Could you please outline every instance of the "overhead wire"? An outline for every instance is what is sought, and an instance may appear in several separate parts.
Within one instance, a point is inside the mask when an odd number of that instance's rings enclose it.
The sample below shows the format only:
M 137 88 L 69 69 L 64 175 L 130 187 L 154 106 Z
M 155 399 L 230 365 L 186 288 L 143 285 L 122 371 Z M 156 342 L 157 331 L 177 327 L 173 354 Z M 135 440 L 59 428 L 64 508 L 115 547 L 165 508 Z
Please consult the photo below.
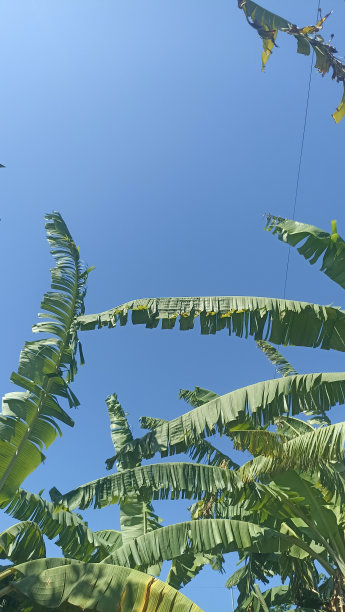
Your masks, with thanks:
M 302 160 L 303 156 L 305 137 L 309 105 L 311 85 L 312 76 L 312 72 L 315 54 L 314 50 L 312 50 L 309 74 L 309 79 L 308 84 L 307 95 L 302 133 L 301 143 L 296 182 L 295 192 L 294 196 L 293 205 L 292 219 L 295 220 L 296 207 L 297 203 L 300 180 Z M 283 298 L 286 299 L 286 291 L 289 267 L 291 247 L 289 246 L 287 258 L 285 277 L 284 283 Z M 320 0 L 318 0 L 317 14 L 316 21 L 317 21 L 319 15 L 320 9 Z

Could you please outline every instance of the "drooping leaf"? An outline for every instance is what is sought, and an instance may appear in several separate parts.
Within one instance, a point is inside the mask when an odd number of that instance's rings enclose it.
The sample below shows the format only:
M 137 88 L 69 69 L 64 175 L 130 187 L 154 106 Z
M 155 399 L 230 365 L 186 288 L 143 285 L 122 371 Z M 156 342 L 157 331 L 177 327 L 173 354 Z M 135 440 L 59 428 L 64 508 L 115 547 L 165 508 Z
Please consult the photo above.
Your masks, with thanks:
M 301 495 L 309 509 L 311 520 L 309 526 L 316 541 L 323 544 L 322 538 L 331 545 L 331 550 L 328 551 L 333 560 L 344 563 L 345 555 L 345 545 L 343 535 L 343 531 L 340 525 L 340 507 L 333 506 L 326 503 L 323 497 L 322 491 L 315 487 L 311 479 L 301 475 L 295 471 L 289 472 L 281 472 L 274 475 L 274 482 L 280 487 L 289 487 Z
M 114 604 L 121 605 L 121 612 L 154 612 L 159 608 L 180 612 L 202 612 L 200 608 L 186 597 L 165 583 L 155 578 L 132 569 L 105 564 L 95 563 L 75 563 L 67 564 L 58 559 L 47 559 L 19 565 L 16 569 L 16 574 L 21 578 L 12 582 L 10 586 L 13 590 L 27 597 L 28 601 L 39 605 L 46 609 L 55 609 L 64 604 L 66 610 L 77 608 L 83 610 L 94 610 L 98 612 L 107 612 L 114 609 Z
M 9 499 L 21 483 L 38 465 L 44 459 L 43 450 L 50 445 L 61 432 L 58 421 L 73 426 L 73 420 L 59 405 L 56 396 L 67 399 L 70 406 L 78 406 L 78 401 L 68 384 L 74 377 L 77 370 L 76 354 L 79 343 L 77 334 L 76 317 L 84 313 L 85 285 L 88 273 L 80 262 L 79 252 L 64 222 L 58 212 L 46 216 L 46 231 L 52 254 L 56 261 L 56 267 L 51 270 L 51 291 L 45 294 L 41 306 L 46 311 L 42 316 L 50 319 L 34 326 L 33 331 L 47 333 L 53 336 L 46 339 L 26 343 L 20 355 L 18 372 L 12 374 L 11 381 L 25 389 L 25 392 L 15 392 L 5 395 L 2 402 L 2 412 L 0 416 L 0 500 Z
M 267 215 L 266 229 L 274 234 L 277 234 L 279 239 L 288 244 L 295 247 L 297 244 L 302 243 L 297 250 L 302 256 L 312 264 L 315 264 L 322 256 L 322 261 L 321 270 L 332 280 L 345 289 L 345 242 L 338 234 L 335 227 L 331 234 L 311 225 L 298 222 L 293 220 L 285 219 L 271 215 Z
M 26 560 L 37 559 L 45 556 L 45 546 L 41 531 L 35 523 L 31 521 L 23 521 L 8 528 L 4 531 L 0 533 L 0 559 L 10 559 L 14 563 L 21 563 Z
M 33 521 L 44 535 L 52 540 L 58 538 L 56 543 L 62 550 L 65 556 L 86 561 L 90 559 L 91 555 L 97 551 L 99 556 L 103 558 L 109 554 L 110 549 L 105 541 L 89 529 L 88 525 L 77 514 L 73 513 L 65 506 L 47 501 L 42 496 L 19 489 L 8 504 L 8 502 L 1 504 L 5 512 L 13 517 L 22 521 Z
M 92 314 L 78 317 L 78 325 L 83 330 L 90 330 L 101 326 L 114 327 L 119 320 L 121 326 L 127 324 L 128 312 L 132 312 L 132 324 L 145 324 L 147 328 L 156 328 L 161 320 L 163 329 L 173 329 L 178 318 L 181 331 L 193 329 L 195 320 L 199 318 L 202 334 L 213 334 L 227 328 L 229 335 L 234 334 L 239 337 L 254 336 L 255 340 L 266 340 L 275 344 L 315 347 L 345 351 L 345 313 L 337 308 L 310 303 L 271 298 L 253 297 L 225 297 L 150 298 L 131 301 L 99 314 Z
M 337 123 L 338 123 L 344 118 L 345 114 L 345 85 L 344 87 L 344 92 L 341 101 L 336 110 L 333 114 L 332 116 L 336 124 Z

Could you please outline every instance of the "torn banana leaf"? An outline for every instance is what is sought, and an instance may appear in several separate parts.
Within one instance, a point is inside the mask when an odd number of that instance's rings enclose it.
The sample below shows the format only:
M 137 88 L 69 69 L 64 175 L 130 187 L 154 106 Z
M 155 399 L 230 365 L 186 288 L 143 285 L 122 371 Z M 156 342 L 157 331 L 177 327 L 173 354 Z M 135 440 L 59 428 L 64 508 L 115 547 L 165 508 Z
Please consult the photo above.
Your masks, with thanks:
M 325 43 L 322 37 L 319 33 L 322 28 L 325 21 L 331 13 L 326 14 L 324 17 L 319 19 L 315 25 L 299 27 L 283 18 L 267 10 L 251 0 L 239 0 L 238 6 L 245 14 L 248 24 L 256 30 L 263 41 L 262 64 L 263 71 L 274 47 L 277 47 L 276 40 L 278 31 L 294 36 L 297 41 L 297 52 L 305 55 L 309 55 L 311 49 L 315 51 L 316 60 L 315 67 L 323 76 L 332 68 L 332 79 L 342 82 L 345 89 L 345 65 L 335 55 L 337 52 L 336 48 L 330 43 Z M 337 109 L 332 116 L 337 123 L 345 116 L 345 90 L 344 88 L 344 95 Z
M 178 319 L 180 331 L 194 329 L 195 322 L 199 321 L 202 335 L 214 334 L 222 330 L 227 330 L 229 334 L 244 337 L 253 336 L 255 340 L 266 340 L 275 344 L 315 347 L 345 351 L 345 312 L 335 307 L 296 301 L 264 297 L 236 296 L 212 296 L 208 297 L 185 297 L 137 299 L 100 313 L 78 316 L 78 326 L 83 330 L 91 330 L 105 326 L 110 328 L 115 327 L 117 322 L 125 326 L 128 321 L 128 313 L 132 312 L 132 324 L 143 324 L 148 328 L 156 328 L 161 321 L 162 329 L 173 329 Z

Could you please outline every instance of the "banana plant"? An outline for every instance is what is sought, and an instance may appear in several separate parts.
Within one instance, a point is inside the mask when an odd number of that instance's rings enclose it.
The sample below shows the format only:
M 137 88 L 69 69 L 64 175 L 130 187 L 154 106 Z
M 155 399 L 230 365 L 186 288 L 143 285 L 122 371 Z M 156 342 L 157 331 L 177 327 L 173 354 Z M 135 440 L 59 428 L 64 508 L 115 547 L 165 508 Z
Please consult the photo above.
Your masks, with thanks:
M 118 501 L 120 508 L 120 524 L 121 528 L 116 545 L 107 555 L 99 555 L 102 549 L 98 548 L 97 558 L 102 561 L 111 554 L 115 553 L 118 548 L 127 545 L 131 547 L 138 540 L 148 541 L 152 531 L 161 530 L 161 519 L 155 514 L 151 501 L 152 497 L 151 493 L 147 494 L 145 486 L 140 487 L 140 492 L 128 478 L 131 473 L 149 474 L 149 466 L 141 466 L 141 461 L 136 459 L 134 455 L 129 459 L 129 469 L 125 469 L 123 459 L 115 459 L 123 454 L 123 449 L 134 440 L 126 415 L 116 395 L 112 394 L 106 400 L 110 424 L 111 436 L 115 451 L 117 455 L 106 460 L 107 469 L 111 470 L 115 462 L 117 470 L 114 474 L 98 479 L 87 485 L 89 491 L 99 491 L 102 499 L 98 499 L 94 506 L 100 508 Z M 187 551 L 182 551 L 172 559 L 172 563 L 166 583 L 178 589 L 187 584 L 192 578 L 198 574 L 205 564 L 210 564 L 217 569 L 221 562 L 220 556 L 204 554 L 200 551 L 196 554 L 192 554 Z M 78 507 L 83 510 L 88 504 L 80 500 L 76 500 L 73 493 L 63 497 L 57 489 L 53 488 L 50 492 L 53 501 L 57 507 L 61 504 L 73 512 Z M 216 454 L 216 449 L 204 441 L 202 448 L 198 448 L 198 455 L 208 453 L 212 458 L 213 462 L 219 461 L 220 456 L 224 461 L 225 455 L 221 453 Z M 161 570 L 161 562 L 149 564 L 141 563 L 137 566 L 150 574 L 159 575 Z M 114 496 L 115 489 L 113 483 L 115 477 L 119 485 L 118 496 Z M 108 487 L 109 496 L 104 495 L 104 485 Z M 137 568 L 136 564 L 131 562 L 130 567 Z M 197 452 L 194 447 L 191 452 Z M 98 533 L 93 534 L 98 537 Z
M 204 527 L 199 521 L 174 525 L 136 539 L 129 545 L 121 546 L 103 562 L 118 563 L 132 567 L 144 567 L 151 563 L 169 559 L 182 550 L 224 553 L 237 550 L 245 557 L 256 558 L 260 572 L 252 572 L 252 584 L 246 576 L 244 593 L 239 609 L 259 609 L 260 601 L 253 590 L 256 578 L 262 580 L 264 558 L 270 575 L 278 572 L 283 578 L 290 577 L 291 586 L 278 591 L 269 590 L 262 595 L 272 605 L 276 602 L 296 602 L 298 593 L 299 603 L 322 597 L 318 586 L 315 560 L 322 564 L 332 586 L 331 594 L 339 597 L 337 575 L 343 576 L 345 555 L 342 533 L 341 508 L 344 501 L 344 485 L 339 468 L 343 459 L 345 424 L 330 425 L 325 413 L 332 405 L 320 401 L 321 394 L 313 400 L 307 395 L 304 402 L 299 398 L 298 410 L 294 411 L 290 395 L 283 402 L 285 409 L 279 412 L 279 403 L 265 404 L 261 388 L 261 408 L 260 419 L 250 403 L 244 418 L 240 402 L 236 397 L 237 412 L 226 422 L 224 408 L 212 413 L 216 401 L 222 406 L 223 397 L 198 387 L 193 391 L 182 390 L 179 395 L 194 407 L 177 422 L 145 417 L 141 418 L 142 426 L 151 430 L 143 439 L 124 441 L 121 451 L 107 462 L 111 467 L 117 459 L 122 463 L 122 472 L 79 487 L 60 499 L 72 508 L 87 508 L 93 501 L 96 508 L 119 501 L 134 491 L 156 498 L 179 497 L 202 498 L 193 509 L 194 519 L 209 519 Z M 232 463 L 229 455 L 219 451 L 202 437 L 206 428 L 202 418 L 207 414 L 208 436 L 217 430 L 229 437 L 237 449 L 250 451 L 255 457 L 240 467 Z M 150 458 L 158 451 L 164 456 L 171 447 L 173 453 L 186 451 L 209 461 L 209 465 L 181 463 L 138 466 L 140 458 Z M 276 349 L 260 341 L 259 346 L 270 359 L 284 379 L 296 378 L 297 372 Z M 302 411 L 312 417 L 309 422 L 290 416 Z M 253 486 L 258 481 L 265 481 L 274 475 L 273 485 L 262 484 Z M 277 432 L 268 431 L 264 428 L 275 420 Z M 296 585 L 296 566 L 305 578 Z M 313 515 L 317 513 L 326 517 L 313 525 Z M 197 433 L 192 432 L 195 422 L 199 428 Z M 181 422 L 188 422 L 189 426 L 181 429 Z M 324 498 L 316 491 L 321 485 Z M 324 425 L 316 430 L 314 422 Z M 300 503 L 303 499 L 307 500 L 306 508 Z M 220 426 L 219 413 L 225 421 Z M 269 531 L 255 531 L 262 526 Z M 328 400 L 334 393 L 327 392 Z M 286 541 L 285 536 L 296 538 Z M 310 514 L 311 499 L 314 505 Z M 296 470 L 301 474 L 298 481 Z M 335 510 L 330 511 L 331 502 Z M 313 475 L 315 482 L 309 482 Z M 282 480 L 287 473 L 287 481 Z M 289 417 L 289 404 L 292 409 Z
M 76 321 L 78 316 L 84 313 L 84 299 L 86 291 L 86 282 L 89 271 L 85 269 L 79 258 L 79 252 L 61 216 L 57 213 L 46 215 L 46 224 L 47 238 L 57 265 L 51 271 L 51 290 L 45 294 L 41 306 L 44 311 L 39 317 L 49 319 L 34 325 L 33 331 L 50 335 L 46 339 L 26 342 L 20 356 L 18 371 L 12 374 L 11 381 L 24 390 L 6 394 L 3 398 L 0 419 L 0 502 L 10 500 L 22 482 L 45 458 L 44 452 L 61 432 L 59 421 L 69 426 L 75 425 L 72 419 L 59 403 L 57 397 L 67 400 L 69 407 L 79 406 L 79 402 L 70 387 L 77 371 L 77 352 L 83 364 L 82 348 L 78 338 Z
M 345 424 L 325 426 L 317 429 L 311 424 L 292 417 L 279 415 L 277 435 L 264 429 L 253 430 L 241 429 L 243 422 L 225 432 L 237 448 L 249 450 L 254 455 L 253 459 L 240 467 L 183 463 L 138 465 L 141 454 L 134 460 L 139 441 L 122 438 L 124 445 L 116 457 L 111 459 L 112 465 L 117 458 L 121 465 L 121 471 L 81 486 L 56 500 L 72 509 L 89 507 L 92 502 L 97 509 L 127 499 L 134 495 L 145 495 L 146 500 L 184 497 L 198 499 L 194 520 L 153 530 L 121 545 L 102 562 L 142 569 L 165 560 L 179 559 L 179 555 L 215 554 L 236 551 L 261 557 L 274 556 L 276 572 L 282 573 L 277 560 L 285 550 L 284 559 L 289 559 L 290 575 L 285 568 L 285 576 L 292 575 L 298 561 L 304 564 L 307 557 L 311 572 L 315 572 L 314 560 L 318 561 L 331 578 L 344 570 L 345 554 L 338 514 L 339 499 L 334 497 L 334 513 L 324 507 L 326 502 L 319 493 L 309 492 L 308 483 L 317 468 L 323 467 L 324 493 L 329 507 L 334 492 L 329 483 L 328 476 L 334 462 L 343 460 Z M 201 398 L 220 397 L 213 393 L 197 388 L 194 392 L 182 391 L 181 395 L 187 398 L 199 413 L 209 402 L 202 404 Z M 145 418 L 143 423 L 152 427 L 154 433 L 161 427 L 166 427 L 169 422 Z M 131 464 L 136 466 L 124 468 L 122 462 L 127 455 L 128 448 L 132 449 Z M 319 514 L 325 513 L 325 518 L 313 527 L 312 518 L 318 507 Z M 307 478 L 297 477 L 296 466 L 301 473 L 306 470 Z M 193 440 L 188 449 L 194 453 L 197 444 Z M 186 451 L 187 439 L 177 452 Z M 264 484 L 272 475 L 276 478 L 271 484 Z M 291 596 L 294 591 L 290 589 L 284 600 Z M 207 440 L 201 439 L 200 445 L 208 444 Z M 312 486 L 317 491 L 318 478 Z M 248 591 L 244 601 L 250 601 Z M 306 591 L 310 589 L 308 584 L 303 586 Z M 315 506 L 310 510 L 312 499 Z M 153 453 L 150 448 L 147 458 Z M 282 480 L 287 473 L 287 481 Z
M 181 576 L 198 571 L 202 565 L 199 555 L 212 557 L 233 551 L 253 555 L 285 555 L 303 560 L 306 556 L 318 561 L 332 579 L 334 598 L 341 593 L 344 558 L 336 529 L 320 534 L 311 520 L 309 505 L 299 509 L 297 501 L 302 496 L 291 489 L 294 504 L 291 511 L 291 499 L 286 500 L 286 486 L 270 480 L 294 472 L 301 478 L 317 474 L 317 482 L 312 482 L 312 488 L 321 487 L 328 505 L 342 508 L 343 477 L 340 467 L 343 456 L 344 428 L 339 425 L 305 431 L 294 417 L 303 411 L 324 423 L 325 414 L 331 407 L 344 401 L 344 373 L 300 375 L 276 355 L 276 364 L 284 375 L 282 379 L 258 383 L 222 396 L 198 388 L 181 394 L 192 404 L 194 410 L 167 423 L 145 417 L 142 422 L 152 430 L 141 439 L 133 440 L 128 428 L 118 427 L 117 418 L 123 419 L 124 414 L 113 414 L 115 430 L 113 435 L 122 437 L 115 457 L 107 461 L 110 468 L 116 460 L 120 469 L 117 473 L 81 487 L 63 496 L 56 492 L 55 503 L 51 516 L 56 529 L 59 508 L 66 513 L 88 506 L 93 501 L 97 507 L 117 502 L 123 504 L 122 516 L 126 517 L 126 505 L 129 499 L 136 505 L 143 500 L 149 505 L 151 499 L 183 496 L 201 501 L 204 510 L 194 520 L 158 528 L 150 507 L 134 516 L 144 515 L 144 532 L 126 542 L 114 532 L 94 534 L 93 550 L 87 559 L 103 565 L 122 566 L 135 570 L 146 569 L 167 560 L 174 560 L 169 577 L 181 586 Z M 124 325 L 128 310 L 133 310 L 133 321 L 155 328 L 161 317 L 165 328 L 172 328 L 180 313 L 180 328 L 190 329 L 199 315 L 203 333 L 212 333 L 225 328 L 239 335 L 253 335 L 257 340 L 268 339 L 279 342 L 343 350 L 342 327 L 345 323 L 342 311 L 329 307 L 263 298 L 165 298 L 161 300 L 138 300 L 98 315 L 79 315 L 72 328 L 90 328 L 104 324 L 112 327 L 118 318 Z M 326 252 L 323 268 L 331 278 L 342 252 L 341 241 L 335 230 L 329 237 L 315 228 L 303 238 L 312 236 L 313 255 Z M 227 435 L 235 447 L 252 451 L 253 459 L 239 468 L 231 461 L 230 456 L 220 452 L 204 438 L 217 432 Z M 210 464 L 189 463 L 141 465 L 142 459 L 152 457 L 157 452 L 162 456 L 184 451 L 199 459 L 205 458 Z M 248 504 L 252 498 L 254 506 L 265 500 L 265 508 L 257 515 Z M 269 218 L 269 228 L 279 232 L 283 222 Z M 6 573 L 9 583 L 4 587 L 11 596 L 15 589 Z M 301 515 L 296 525 L 292 519 L 297 508 Z M 17 489 L 15 493 L 27 500 L 29 495 Z M 37 572 L 29 584 L 39 583 L 40 578 Z M 271 357 L 275 349 L 261 345 Z M 277 431 L 266 430 L 277 421 Z M 332 261 L 328 256 L 335 246 L 336 251 Z M 79 516 L 82 533 L 88 532 Z M 330 524 L 340 521 L 341 511 Z M 215 508 L 226 515 L 214 516 Z M 277 512 L 279 505 L 290 510 Z M 333 551 L 333 537 L 338 549 Z M 42 519 L 42 525 L 52 524 Z

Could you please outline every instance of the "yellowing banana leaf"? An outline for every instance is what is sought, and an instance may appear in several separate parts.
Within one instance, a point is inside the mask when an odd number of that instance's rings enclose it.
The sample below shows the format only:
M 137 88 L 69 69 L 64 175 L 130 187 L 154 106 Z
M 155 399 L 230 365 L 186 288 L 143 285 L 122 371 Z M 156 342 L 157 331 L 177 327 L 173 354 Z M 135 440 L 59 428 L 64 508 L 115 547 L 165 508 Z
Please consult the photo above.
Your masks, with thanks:
M 332 116 L 336 123 L 338 123 L 344 118 L 345 114 L 345 84 L 344 87 L 344 91 L 342 99 L 339 105 L 336 110 Z
M 270 34 L 269 38 L 264 37 L 263 40 L 262 64 L 262 72 L 265 68 L 265 66 L 274 48 L 277 35 L 278 31 L 276 29 L 272 31 L 269 30 L 268 26 L 263 25 L 264 29 Z

